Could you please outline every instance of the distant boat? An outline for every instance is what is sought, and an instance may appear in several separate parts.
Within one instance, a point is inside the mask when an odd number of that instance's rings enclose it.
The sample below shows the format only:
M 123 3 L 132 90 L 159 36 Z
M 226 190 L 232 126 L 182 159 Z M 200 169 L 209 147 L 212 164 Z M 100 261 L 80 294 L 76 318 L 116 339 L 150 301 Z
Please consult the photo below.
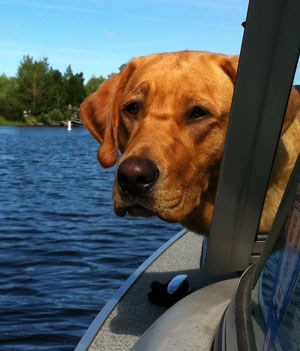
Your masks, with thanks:
M 80 118 L 71 118 L 72 126 L 77 127 L 83 127 L 83 124 Z M 66 127 L 68 127 L 68 121 L 61 121 L 61 125 L 62 125 Z
M 76 117 L 72 118 L 71 119 L 72 125 L 75 126 L 83 127 L 83 124 L 80 118 L 74 118 Z

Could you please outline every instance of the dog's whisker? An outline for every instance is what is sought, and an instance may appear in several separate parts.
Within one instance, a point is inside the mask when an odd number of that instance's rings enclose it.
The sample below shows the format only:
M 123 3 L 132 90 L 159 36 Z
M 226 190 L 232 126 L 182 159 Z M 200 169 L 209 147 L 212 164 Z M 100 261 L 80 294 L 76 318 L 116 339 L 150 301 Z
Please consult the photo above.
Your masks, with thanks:
M 188 195 L 186 193 L 181 190 L 175 189 L 174 191 L 178 192 L 181 196 L 182 194 L 183 199 L 184 198 L 190 199 Z
M 179 196 L 168 198 L 169 197 L 165 197 L 165 203 L 168 203 L 168 210 L 180 207 L 182 203 L 189 199 L 188 195 L 184 192 L 178 189 L 172 189 L 169 191 L 174 192 L 175 192 L 179 194 Z

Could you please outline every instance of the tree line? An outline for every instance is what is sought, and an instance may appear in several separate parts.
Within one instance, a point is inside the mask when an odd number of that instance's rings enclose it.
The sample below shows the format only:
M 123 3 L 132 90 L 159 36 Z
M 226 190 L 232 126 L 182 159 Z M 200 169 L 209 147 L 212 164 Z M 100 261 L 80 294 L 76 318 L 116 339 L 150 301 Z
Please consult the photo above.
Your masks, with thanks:
M 19 121 L 30 120 L 32 124 L 39 123 L 49 124 L 66 119 L 71 110 L 76 113 L 79 109 L 79 107 L 84 98 L 96 90 L 106 79 L 102 76 L 98 77 L 92 76 L 85 85 L 83 73 L 74 73 L 70 64 L 63 74 L 58 70 L 51 67 L 48 62 L 47 58 L 40 60 L 36 60 L 32 57 L 28 55 L 23 57 L 18 68 L 16 76 L 10 78 L 4 74 L 0 75 L 0 116 L 9 121 Z M 124 65 L 119 68 L 121 70 Z

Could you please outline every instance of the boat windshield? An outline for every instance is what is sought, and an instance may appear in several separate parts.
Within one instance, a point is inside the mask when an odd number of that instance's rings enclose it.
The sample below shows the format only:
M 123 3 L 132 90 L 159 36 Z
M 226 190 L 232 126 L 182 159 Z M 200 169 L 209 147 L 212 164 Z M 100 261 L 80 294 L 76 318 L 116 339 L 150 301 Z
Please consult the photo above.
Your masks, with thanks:
M 299 327 L 300 323 L 300 174 L 300 156 L 298 159 L 298 173 L 293 175 L 298 179 L 295 193 L 290 210 L 283 225 L 276 229 L 276 222 L 274 231 L 278 231 L 277 236 L 282 238 L 277 244 L 267 259 L 259 279 L 252 293 L 252 318 L 257 348 L 263 350 L 299 350 L 300 331 Z

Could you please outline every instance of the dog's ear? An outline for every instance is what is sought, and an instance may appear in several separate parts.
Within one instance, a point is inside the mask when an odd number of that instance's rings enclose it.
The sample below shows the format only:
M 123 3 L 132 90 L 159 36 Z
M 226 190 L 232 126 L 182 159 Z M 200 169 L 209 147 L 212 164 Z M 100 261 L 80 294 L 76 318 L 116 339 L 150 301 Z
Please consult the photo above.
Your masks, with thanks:
M 103 83 L 98 90 L 85 99 L 81 105 L 80 112 L 83 123 L 102 146 L 100 148 L 97 155 L 101 165 L 106 168 L 113 166 L 117 160 L 119 147 L 118 146 L 119 113 L 119 101 L 127 82 L 135 67 L 134 63 L 129 63 L 121 73 L 114 75 Z
M 292 88 L 287 108 L 283 125 L 281 132 L 281 136 L 285 133 L 296 117 L 300 110 L 300 99 L 299 94 L 295 88 Z M 236 76 L 238 67 L 239 56 L 220 56 L 220 65 L 223 70 L 230 78 L 235 85 Z
M 294 88 L 292 88 L 291 93 L 289 99 L 288 105 L 286 110 L 285 117 L 281 133 L 282 136 L 287 130 L 300 112 L 300 99 L 298 91 Z
M 234 85 L 235 83 L 239 59 L 239 56 L 221 56 L 220 59 L 220 65 L 222 69 L 229 77 L 232 81 Z
M 80 110 L 81 117 L 84 124 L 90 132 L 100 144 L 103 144 L 107 122 L 111 115 L 113 98 L 119 82 L 120 74 L 116 74 L 108 79 L 92 94 L 85 99 L 81 105 Z

